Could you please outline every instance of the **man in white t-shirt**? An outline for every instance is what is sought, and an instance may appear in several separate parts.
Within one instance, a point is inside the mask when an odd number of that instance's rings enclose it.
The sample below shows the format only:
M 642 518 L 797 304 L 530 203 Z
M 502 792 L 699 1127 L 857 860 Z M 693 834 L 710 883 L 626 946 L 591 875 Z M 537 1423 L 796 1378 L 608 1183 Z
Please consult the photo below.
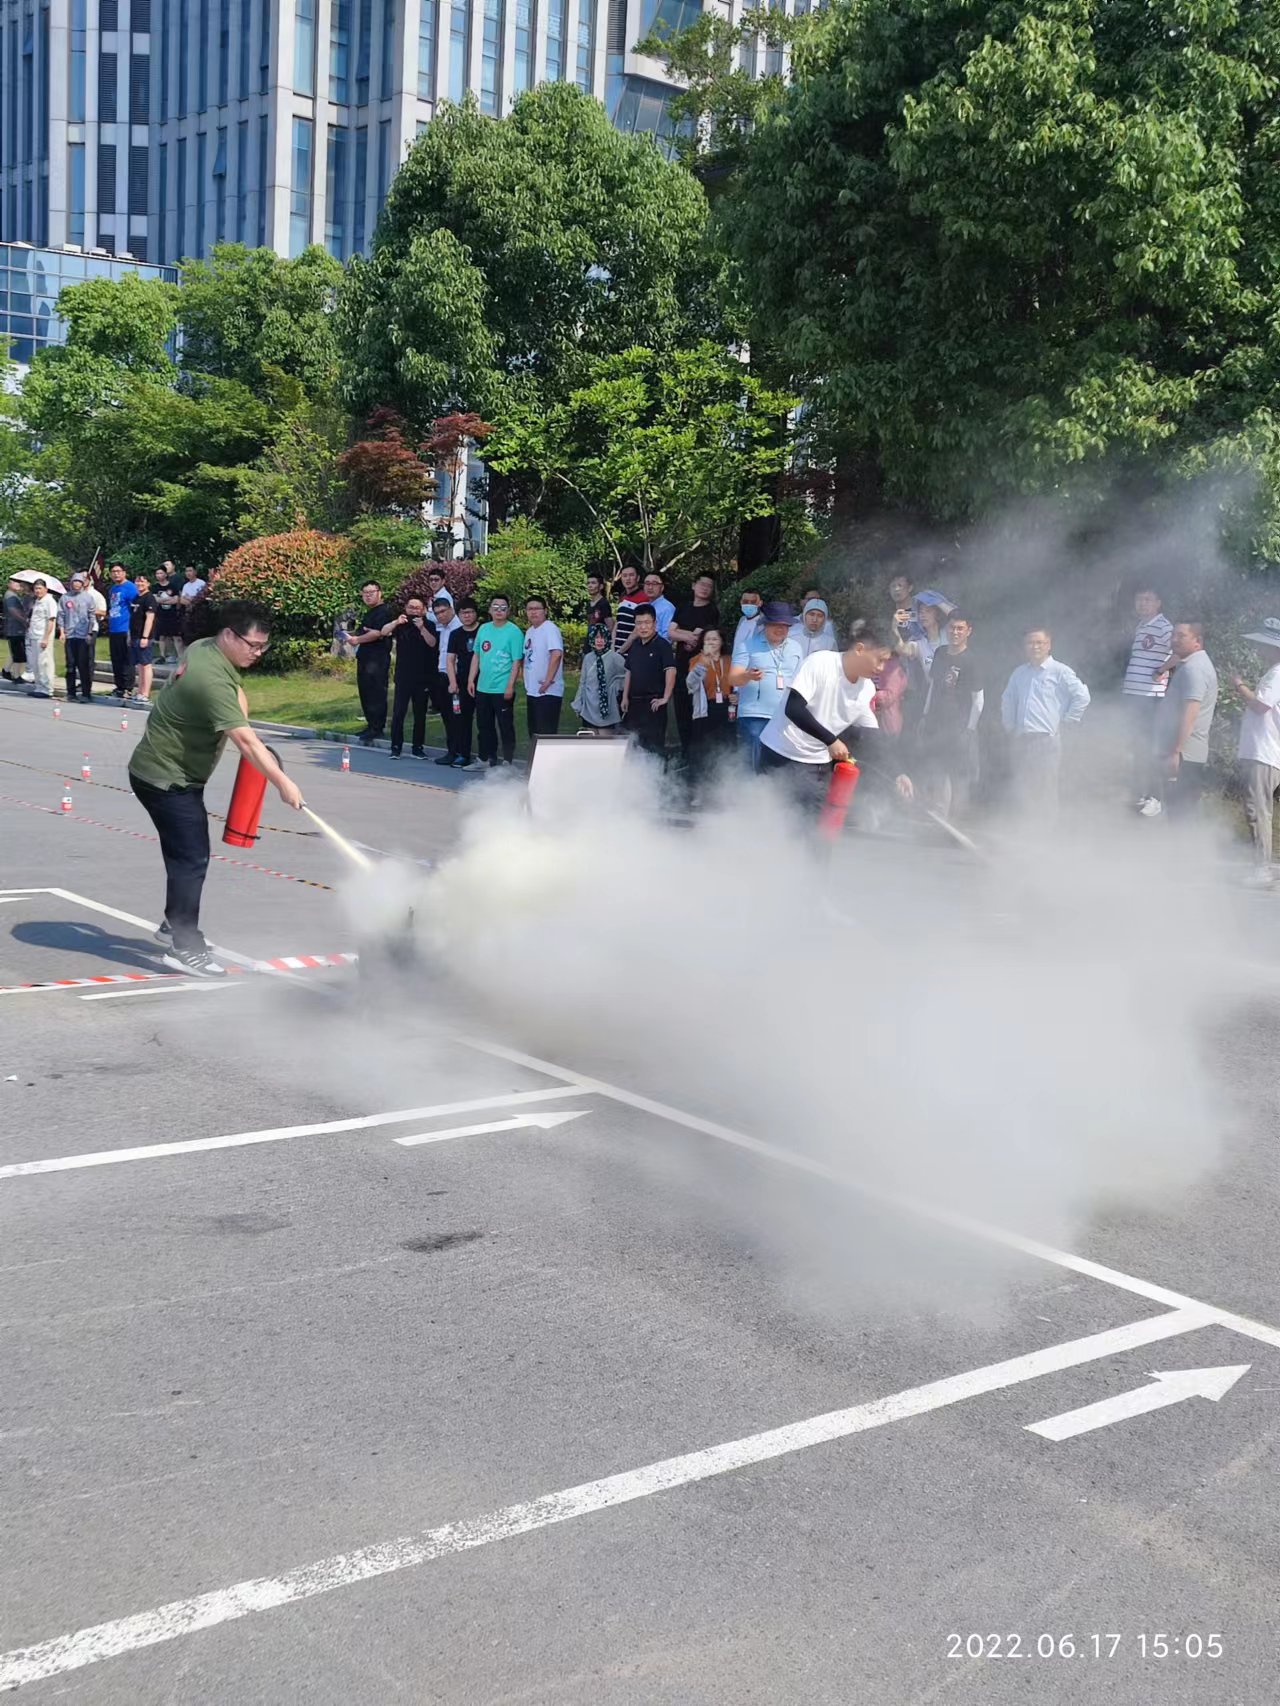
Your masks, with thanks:
M 852 757 L 845 737 L 857 730 L 860 753 L 877 740 L 879 725 L 871 704 L 876 691 L 874 677 L 885 667 L 892 650 L 889 640 L 869 625 L 862 628 L 846 652 L 817 652 L 804 661 L 761 737 L 761 772 L 781 772 L 799 795 L 812 801 L 824 794 L 834 764 L 847 761 Z M 909 798 L 913 791 L 909 777 L 899 774 L 895 779 L 899 792 Z
M 527 626 L 524 648 L 524 677 L 528 733 L 531 742 L 541 735 L 558 732 L 564 691 L 563 665 L 564 641 L 558 626 L 549 620 L 546 602 L 535 594 L 526 601 Z
M 1158 808 L 1159 791 L 1155 751 L 1158 711 L 1166 693 L 1172 646 L 1173 625 L 1163 613 L 1160 593 L 1152 588 L 1138 588 L 1133 605 L 1138 618 L 1123 682 L 1122 699 L 1129 714 L 1133 789 L 1136 808 L 1146 816 Z
M 1259 647 L 1268 666 L 1256 689 L 1251 690 L 1239 676 L 1233 681 L 1244 707 L 1237 752 L 1245 787 L 1245 808 L 1253 839 L 1256 869 L 1252 880 L 1260 886 L 1269 886 L 1274 879 L 1273 854 L 1273 815 L 1275 794 L 1280 787 L 1280 617 L 1270 617 L 1244 638 Z

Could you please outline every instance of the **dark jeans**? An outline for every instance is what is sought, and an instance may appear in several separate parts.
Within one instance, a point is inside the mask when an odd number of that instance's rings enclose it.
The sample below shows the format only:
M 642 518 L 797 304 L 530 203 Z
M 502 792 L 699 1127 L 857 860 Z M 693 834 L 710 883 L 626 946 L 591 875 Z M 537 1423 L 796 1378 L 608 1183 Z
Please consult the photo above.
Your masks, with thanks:
M 203 786 L 175 787 L 162 791 L 129 772 L 130 785 L 151 818 L 158 836 L 167 876 L 165 917 L 172 931 L 175 948 L 202 950 L 207 946 L 199 927 L 199 909 L 210 856 L 209 830 Z
M 124 695 L 132 693 L 135 675 L 131 652 L 131 639 L 128 632 L 120 633 L 111 632 L 109 636 L 110 657 L 115 693 Z
M 442 723 L 447 755 L 452 758 L 455 754 L 455 721 L 452 708 L 452 696 L 449 690 L 447 675 L 437 670 L 431 678 L 431 703 Z
M 391 750 L 396 753 L 402 749 L 406 714 L 412 707 L 412 747 L 416 751 L 424 747 L 428 699 L 427 676 L 412 677 L 397 669 L 390 732 Z
M 91 695 L 94 661 L 94 643 L 91 638 L 70 639 L 65 640 L 65 669 L 67 696 L 73 699 L 78 691 L 87 702 Z
M 558 732 L 563 700 L 560 694 L 537 697 L 529 697 L 526 701 L 528 732 L 531 742 L 541 735 L 553 735 Z
M 1176 777 L 1165 779 L 1163 783 L 1163 801 L 1171 819 L 1180 820 L 1196 816 L 1208 784 L 1208 765 L 1204 762 L 1190 762 L 1183 758 L 1180 763 Z
M 833 765 L 829 762 L 810 764 L 789 758 L 762 743 L 758 750 L 760 775 L 776 777 L 796 806 L 807 813 L 816 814 L 825 797 L 831 781 Z
M 499 738 L 501 742 L 501 756 L 509 763 L 514 758 L 515 750 L 514 703 L 502 693 L 476 692 L 476 714 L 479 758 L 485 763 L 495 764 L 499 755 Z
M 362 648 L 357 657 L 357 684 L 362 712 L 366 720 L 368 734 L 377 739 L 383 734 L 387 721 L 390 657 L 372 657 L 367 659 Z
M 630 702 L 623 725 L 635 735 L 642 750 L 652 753 L 661 758 L 665 757 L 667 719 L 666 706 L 662 705 L 655 711 L 651 709 L 651 696 L 644 695 Z

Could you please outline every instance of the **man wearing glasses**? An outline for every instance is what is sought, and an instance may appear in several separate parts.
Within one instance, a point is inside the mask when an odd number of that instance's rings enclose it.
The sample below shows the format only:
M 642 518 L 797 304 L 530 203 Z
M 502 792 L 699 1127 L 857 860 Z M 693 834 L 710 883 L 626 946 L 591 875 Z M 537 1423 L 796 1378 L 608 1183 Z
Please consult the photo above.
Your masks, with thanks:
M 199 908 L 210 855 L 210 837 L 203 791 L 228 739 L 275 786 L 285 804 L 300 810 L 303 795 L 250 726 L 239 673 L 255 665 L 269 645 L 270 615 L 263 605 L 236 601 L 220 610 L 217 634 L 189 645 L 180 669 L 156 699 L 144 733 L 129 761 L 129 783 L 156 826 L 167 876 L 165 915 L 155 934 L 166 950 L 162 963 L 175 970 L 205 977 L 225 976 L 225 968 L 215 960 L 199 928 Z

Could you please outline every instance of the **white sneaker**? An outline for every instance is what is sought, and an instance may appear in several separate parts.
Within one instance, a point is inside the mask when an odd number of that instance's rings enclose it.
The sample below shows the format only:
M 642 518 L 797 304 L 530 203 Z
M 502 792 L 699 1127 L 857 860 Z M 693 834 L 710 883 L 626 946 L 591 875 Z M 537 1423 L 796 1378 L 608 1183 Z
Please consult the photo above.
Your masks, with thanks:
M 173 948 L 162 956 L 162 963 L 177 971 L 203 977 L 218 977 L 227 975 L 226 968 L 215 960 L 210 950 L 206 948 L 197 950 Z
M 1153 797 L 1149 797 L 1140 802 L 1138 809 L 1139 815 L 1149 818 L 1161 815 L 1163 809 L 1161 801 Z

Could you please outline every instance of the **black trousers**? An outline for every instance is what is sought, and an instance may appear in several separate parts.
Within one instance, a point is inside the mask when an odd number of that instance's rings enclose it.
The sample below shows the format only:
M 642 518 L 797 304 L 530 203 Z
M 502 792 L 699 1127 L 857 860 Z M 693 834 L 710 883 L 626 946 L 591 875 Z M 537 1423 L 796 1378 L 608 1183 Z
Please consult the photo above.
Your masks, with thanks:
M 384 733 L 387 721 L 390 657 L 366 657 L 364 647 L 357 655 L 357 684 L 362 712 L 366 720 L 367 731 L 375 739 Z
M 79 693 L 87 701 L 91 696 L 94 661 L 94 641 L 90 638 L 68 638 L 65 642 L 65 669 L 67 696 L 72 699 Z
M 1162 785 L 1163 800 L 1171 819 L 1180 820 L 1196 817 L 1208 783 L 1208 765 L 1204 762 L 1188 762 L 1185 758 L 1181 761 L 1176 778 L 1166 778 Z
M 498 761 L 500 741 L 502 758 L 507 762 L 513 761 L 515 750 L 514 702 L 503 694 L 479 691 L 475 694 L 478 754 L 482 762 L 494 764 Z
M 199 910 L 210 857 L 210 838 L 203 786 L 177 787 L 160 790 L 129 772 L 130 785 L 151 818 L 158 836 L 167 877 L 165 915 L 173 934 L 174 945 L 179 948 L 201 950 L 207 946 L 199 927 Z
M 759 752 L 761 774 L 773 776 L 777 778 L 795 805 L 805 813 L 816 815 L 826 795 L 833 768 L 830 762 L 811 764 L 789 758 L 762 743 Z
M 391 750 L 398 753 L 402 748 L 406 715 L 412 707 L 412 747 L 416 752 L 424 746 L 428 700 L 428 677 L 410 675 L 398 667 L 395 680 L 390 732 Z
M 672 700 L 679 743 L 682 755 L 688 760 L 694 723 L 693 712 L 693 703 L 685 682 L 687 671 L 685 665 L 678 665 L 676 685 Z M 720 707 L 725 710 L 727 715 L 727 707 Z
M 642 750 L 652 753 L 661 758 L 665 756 L 667 724 L 666 706 L 662 705 L 655 711 L 651 709 L 651 697 L 644 695 L 630 702 L 623 725 L 635 735 Z
M 114 687 L 117 694 L 128 694 L 132 692 L 136 673 L 131 658 L 130 634 L 111 632 L 109 636 L 109 648 Z
M 431 679 L 431 703 L 442 723 L 447 756 L 455 756 L 455 720 L 452 708 L 452 697 L 448 685 L 447 675 L 437 669 Z
M 531 742 L 541 735 L 552 735 L 558 732 L 563 700 L 561 694 L 526 698 L 526 704 L 528 733 Z
M 27 657 L 25 635 L 7 636 L 7 642 L 11 664 L 26 667 Z
M 465 761 L 470 761 L 472 754 L 473 730 L 477 704 L 476 697 L 461 689 L 458 695 L 459 711 L 453 714 L 453 726 L 450 750 Z

